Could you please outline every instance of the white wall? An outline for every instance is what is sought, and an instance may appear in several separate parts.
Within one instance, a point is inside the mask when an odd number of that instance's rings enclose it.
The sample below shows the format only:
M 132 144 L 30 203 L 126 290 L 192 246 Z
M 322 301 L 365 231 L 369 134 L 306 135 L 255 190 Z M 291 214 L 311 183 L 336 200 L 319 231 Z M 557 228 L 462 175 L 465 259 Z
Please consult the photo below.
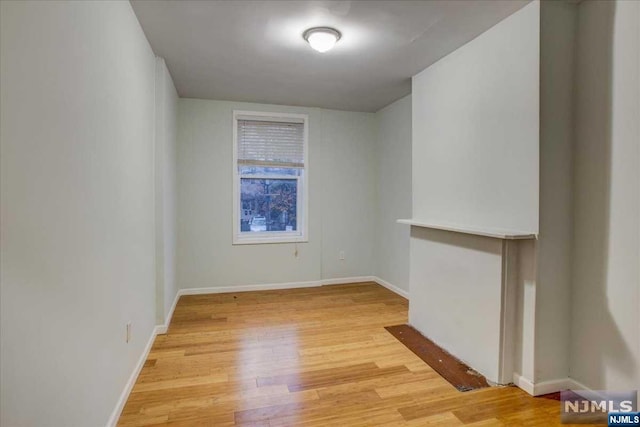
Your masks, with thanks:
M 535 242 L 537 275 L 535 299 L 535 321 L 535 365 L 533 376 L 527 378 L 536 383 L 552 380 L 565 379 L 568 375 L 570 324 L 571 251 L 573 234 L 572 186 L 573 182 L 573 105 L 575 33 L 577 16 L 577 4 L 563 1 L 542 1 L 540 11 L 540 168 L 540 180 L 539 239 Z
M 492 228 L 533 232 L 538 232 L 539 57 L 539 3 L 533 2 L 420 73 L 413 78 L 413 217 L 417 219 L 480 228 Z
M 411 324 L 423 334 L 492 381 L 499 382 L 500 371 L 502 298 L 502 281 L 503 265 L 502 240 L 486 237 L 415 227 L 411 227 L 411 282 L 409 320 Z
M 575 138 L 574 199 L 575 206 L 570 377 L 594 389 L 637 389 L 640 382 L 640 320 L 638 316 L 640 276 L 640 95 L 640 2 L 623 2 L 590 1 L 579 4 L 577 41 L 576 106 Z
M 178 111 L 178 282 L 182 288 L 207 287 L 313 281 L 324 279 L 371 275 L 373 271 L 373 241 L 375 198 L 375 114 L 346 112 L 307 108 L 189 99 L 180 99 Z M 297 244 L 232 245 L 232 113 L 234 109 L 302 113 L 309 114 L 309 242 Z M 346 260 L 338 261 L 338 253 L 343 249 Z
M 533 2 L 413 78 L 413 152 L 412 159 L 413 219 L 475 228 L 538 232 L 540 92 L 539 70 L 540 24 L 540 2 Z M 533 373 L 533 342 L 535 338 L 535 268 L 533 274 L 528 267 L 535 266 L 535 247 L 527 242 L 511 242 L 508 247 L 498 239 L 412 227 L 410 250 L 410 324 L 494 382 L 511 382 L 513 369 Z M 516 277 L 517 258 L 523 255 L 533 257 L 522 260 L 520 277 Z
M 513 345 L 514 359 L 513 368 L 515 376 L 519 376 L 533 384 L 535 376 L 535 358 L 536 310 L 537 273 L 536 266 L 537 243 L 533 240 L 524 240 L 517 243 L 517 288 L 515 322 L 515 337 Z
M 322 227 L 320 237 L 322 241 L 322 279 L 363 276 L 373 274 L 373 251 L 375 215 L 375 158 L 376 130 L 374 114 L 328 110 L 320 110 L 321 135 L 320 146 L 321 153 L 316 162 L 312 156 L 310 160 L 312 169 L 310 173 L 316 175 L 311 177 L 321 189 L 319 194 L 321 206 L 318 211 L 310 210 L 310 215 L 322 215 Z M 338 252 L 345 250 L 346 259 L 342 261 L 338 260 Z M 314 155 L 312 145 L 319 143 L 310 139 L 310 156 Z M 313 191 L 309 197 L 314 197 Z
M 155 316 L 154 251 L 154 56 L 128 2 L 2 2 L 0 6 L 0 115 L 1 295 L 1 395 L 0 424 L 7 426 L 104 426 L 153 329 Z M 133 322 L 133 341 L 125 343 L 125 323 Z
M 409 95 L 376 112 L 377 133 L 376 144 L 376 187 L 375 226 L 374 231 L 375 275 L 380 278 L 405 291 L 409 291 L 409 227 L 396 223 L 397 219 L 411 218 L 411 178 L 411 96 Z
M 163 59 L 156 57 L 156 76 L 155 95 L 156 107 L 155 152 L 155 175 L 156 267 L 156 323 L 164 324 L 178 290 L 178 284 L 176 278 L 176 244 L 177 236 L 176 223 L 177 219 L 176 194 L 176 164 L 177 112 L 178 96 L 170 74 Z

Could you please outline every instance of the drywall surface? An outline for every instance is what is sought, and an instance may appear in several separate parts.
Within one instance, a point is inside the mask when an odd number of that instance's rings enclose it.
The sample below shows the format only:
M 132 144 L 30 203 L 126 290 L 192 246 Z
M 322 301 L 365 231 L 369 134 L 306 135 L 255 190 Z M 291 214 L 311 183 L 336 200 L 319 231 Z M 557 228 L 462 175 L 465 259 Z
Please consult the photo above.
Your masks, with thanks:
M 1 393 L 0 425 L 7 426 L 93 426 L 105 425 L 154 327 L 155 309 L 154 256 L 154 76 L 155 58 L 128 2 L 2 2 L 0 6 L 0 158 L 1 251 L 0 280 L 1 304 Z M 126 322 L 132 322 L 132 342 L 125 343 Z
M 371 275 L 373 271 L 373 241 L 375 198 L 375 114 L 270 105 L 188 99 L 180 99 L 178 111 L 178 222 L 177 266 L 178 282 L 182 288 L 301 282 L 324 279 Z M 232 245 L 233 156 L 232 117 L 233 110 L 301 113 L 309 115 L 309 242 L 293 244 Z M 345 260 L 338 260 L 339 251 L 345 251 Z
M 498 382 L 500 354 L 502 283 L 502 241 L 498 239 L 416 227 L 411 227 L 411 279 L 409 320 L 411 325 L 439 345 L 494 382 Z
M 573 89 L 575 38 L 577 14 L 577 5 L 569 2 L 542 1 L 540 5 L 540 53 L 540 208 L 539 212 L 540 222 L 539 238 L 536 244 L 537 285 L 535 303 L 535 374 L 529 380 L 535 383 L 552 380 L 565 379 L 568 375 L 570 328 L 571 251 L 573 234 L 572 186 L 573 180 Z
M 420 221 L 483 229 L 502 229 L 533 233 L 538 233 L 539 155 L 539 90 L 540 2 L 533 2 L 413 78 L 412 203 L 412 218 Z M 535 246 L 527 242 L 512 243 L 510 251 L 503 250 L 503 240 L 484 237 L 412 227 L 410 243 L 410 321 L 413 326 L 493 381 L 510 382 L 510 371 L 533 373 L 536 289 L 535 266 Z
M 375 275 L 401 289 L 409 292 L 409 242 L 410 226 L 396 223 L 397 219 L 411 218 L 411 178 L 411 96 L 407 96 L 376 112 L 377 134 L 376 143 L 376 189 L 375 226 L 374 231 Z
M 531 232 L 538 232 L 539 134 L 539 2 L 533 2 L 433 65 L 413 77 L 413 218 L 421 220 L 481 228 L 492 228 Z
M 155 89 L 156 111 L 155 150 L 154 156 L 155 160 L 156 252 L 156 323 L 164 324 L 178 290 L 178 286 L 176 278 L 176 248 L 177 232 L 176 228 L 177 216 L 176 172 L 177 154 L 176 140 L 177 136 L 177 110 L 178 96 L 165 62 L 162 58 L 156 58 L 156 84 Z
M 515 328 L 515 338 L 512 349 L 514 353 L 513 374 L 523 377 L 532 383 L 535 376 L 535 358 L 536 308 L 537 274 L 536 264 L 537 246 L 536 240 L 523 240 L 518 242 L 517 249 L 517 286 Z
M 571 351 L 569 373 L 572 378 L 593 389 L 637 389 L 640 382 L 640 320 L 638 316 L 640 276 L 640 173 L 640 79 L 640 2 L 581 2 L 578 8 L 578 19 L 575 100 L 576 111 L 574 161 L 574 224 Z
M 310 210 L 310 215 L 319 212 L 322 217 L 322 279 L 363 276 L 374 271 L 373 251 L 375 215 L 375 152 L 376 136 L 375 115 L 370 113 L 345 112 L 333 110 L 321 110 L 321 150 L 320 163 L 314 167 L 314 158 L 309 159 L 315 174 L 321 188 L 320 198 L 322 205 L 319 211 Z M 346 258 L 343 262 L 338 259 L 338 252 L 344 250 Z M 313 157 L 313 148 L 309 153 Z

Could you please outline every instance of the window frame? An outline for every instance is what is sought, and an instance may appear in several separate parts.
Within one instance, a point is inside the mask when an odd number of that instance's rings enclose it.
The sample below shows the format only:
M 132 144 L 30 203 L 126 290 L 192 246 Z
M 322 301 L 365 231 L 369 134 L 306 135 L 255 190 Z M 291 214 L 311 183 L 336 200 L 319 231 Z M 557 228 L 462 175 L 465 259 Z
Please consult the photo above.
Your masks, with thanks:
M 308 242 L 308 202 L 309 198 L 308 185 L 309 180 L 308 147 L 308 115 L 295 113 L 233 110 L 233 117 L 233 216 L 233 222 L 232 241 L 233 245 L 255 244 L 293 243 Z M 240 173 L 238 162 L 238 120 L 250 120 L 284 122 L 303 122 L 303 141 L 304 165 L 299 175 L 269 175 L 262 174 L 244 175 Z M 297 181 L 297 198 L 296 202 L 297 214 L 297 230 L 292 232 L 282 231 L 254 232 L 242 232 L 240 218 L 241 208 L 241 198 L 240 191 L 242 178 L 257 179 L 284 179 Z

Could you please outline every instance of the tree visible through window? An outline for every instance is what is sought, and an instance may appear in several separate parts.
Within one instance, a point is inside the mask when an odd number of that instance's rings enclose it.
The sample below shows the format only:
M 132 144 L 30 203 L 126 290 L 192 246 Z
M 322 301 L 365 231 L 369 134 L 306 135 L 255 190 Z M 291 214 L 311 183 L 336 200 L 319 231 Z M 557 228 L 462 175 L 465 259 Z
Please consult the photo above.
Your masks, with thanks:
M 243 213 L 241 220 L 241 231 L 297 231 L 297 179 L 259 179 L 243 177 L 241 181 L 241 201 Z
M 234 112 L 236 173 L 234 220 L 234 243 L 265 243 L 295 241 L 306 239 L 304 195 L 305 190 L 306 128 L 306 116 L 296 115 L 264 115 L 257 113 L 248 113 Z

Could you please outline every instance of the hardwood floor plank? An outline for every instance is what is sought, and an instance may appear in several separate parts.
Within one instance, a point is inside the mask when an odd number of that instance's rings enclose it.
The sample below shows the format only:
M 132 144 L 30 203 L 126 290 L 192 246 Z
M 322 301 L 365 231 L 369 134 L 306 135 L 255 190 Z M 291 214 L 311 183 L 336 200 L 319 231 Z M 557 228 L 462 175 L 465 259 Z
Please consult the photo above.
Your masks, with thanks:
M 489 387 L 485 377 L 474 371 L 468 366 L 422 335 L 416 330 L 408 325 L 397 325 L 384 328 L 388 331 L 408 348 L 436 371 L 460 391 L 467 391 L 482 388 Z
M 284 290 L 184 296 L 180 298 L 167 334 L 157 337 L 119 420 L 119 426 L 227 427 L 238 426 L 292 427 L 425 426 L 431 425 L 454 426 L 559 426 L 559 402 L 548 399 L 534 399 L 515 387 L 496 388 L 460 393 L 417 356 L 385 331 L 386 326 L 407 323 L 408 301 L 374 283 L 358 284 Z

